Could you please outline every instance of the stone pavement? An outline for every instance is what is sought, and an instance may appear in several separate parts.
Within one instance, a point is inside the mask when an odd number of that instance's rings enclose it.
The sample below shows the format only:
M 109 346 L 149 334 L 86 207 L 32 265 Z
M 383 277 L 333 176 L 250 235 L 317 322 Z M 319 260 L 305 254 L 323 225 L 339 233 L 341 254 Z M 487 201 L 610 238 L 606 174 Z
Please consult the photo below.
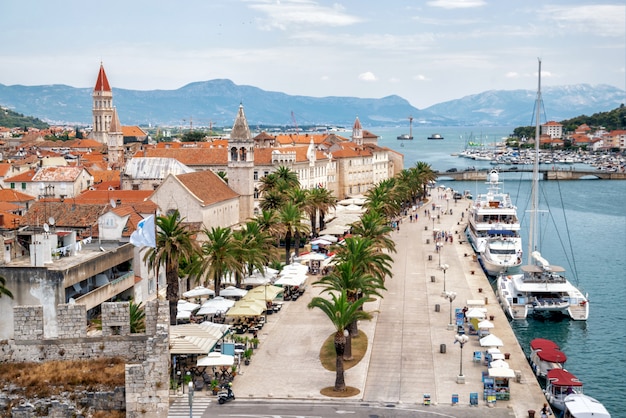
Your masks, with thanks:
M 340 398 L 346 402 L 363 402 L 395 405 L 399 407 L 423 409 L 459 417 L 481 416 L 486 417 L 527 417 L 529 409 L 538 410 L 545 399 L 504 313 L 501 309 L 487 279 L 476 261 L 470 244 L 458 242 L 465 239 L 463 220 L 460 216 L 467 206 L 467 201 L 452 202 L 443 200 L 433 192 L 433 202 L 441 204 L 443 210 L 452 209 L 453 214 L 441 214 L 439 220 L 424 219 L 424 207 L 418 211 L 419 222 L 410 222 L 407 216 L 400 225 L 400 231 L 392 233 L 398 249 L 394 255 L 393 278 L 387 279 L 384 299 L 365 304 L 365 310 L 375 311 L 373 320 L 359 323 L 359 328 L 368 336 L 369 344 L 365 357 L 359 364 L 345 372 L 346 385 L 359 388 L 360 393 L 352 398 Z M 248 366 L 242 365 L 234 383 L 234 390 L 239 400 L 267 398 L 338 401 L 321 395 L 320 389 L 334 385 L 335 373 L 322 368 L 319 359 L 320 346 L 333 331 L 332 325 L 320 310 L 306 308 L 312 297 L 319 295 L 320 289 L 311 285 L 317 277 L 309 277 L 307 291 L 296 301 L 285 302 L 281 311 L 268 317 L 268 322 L 259 333 L 260 344 Z M 462 308 L 468 300 L 487 301 L 488 315 L 493 315 L 495 327 L 491 332 L 503 340 L 502 352 L 510 353 L 509 368 L 521 371 L 521 382 L 511 379 L 511 401 L 497 401 L 496 405 L 488 406 L 483 399 L 481 372 L 488 369 L 483 365 L 472 361 L 473 351 L 483 351 L 476 336 L 471 336 L 462 353 L 464 384 L 457 383 L 461 362 L 461 349 L 454 341 L 455 331 L 449 329 L 450 309 Z M 453 232 L 453 243 L 447 243 L 437 254 L 433 239 L 433 228 Z M 444 272 L 438 268 L 440 262 L 449 266 L 445 276 L 445 290 L 457 292 L 452 305 L 441 296 L 444 286 Z M 472 391 L 479 394 L 479 407 L 469 407 L 469 395 Z M 431 395 L 431 406 L 423 406 L 423 400 L 426 393 Z M 459 405 L 452 405 L 452 394 L 458 395 Z

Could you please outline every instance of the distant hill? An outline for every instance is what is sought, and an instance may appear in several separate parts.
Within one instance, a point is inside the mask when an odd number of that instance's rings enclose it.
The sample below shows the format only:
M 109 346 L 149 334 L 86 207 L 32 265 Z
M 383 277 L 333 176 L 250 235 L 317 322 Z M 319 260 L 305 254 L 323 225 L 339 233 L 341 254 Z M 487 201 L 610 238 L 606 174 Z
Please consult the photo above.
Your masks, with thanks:
M 13 111 L 4 107 L 0 106 L 0 126 L 11 128 L 25 128 L 32 127 L 40 129 L 48 128 L 50 126 L 48 124 L 36 118 L 25 116 L 19 113 Z
M 239 103 L 243 103 L 250 126 L 262 125 L 293 126 L 291 111 L 295 116 L 298 125 L 334 125 L 350 127 L 357 115 L 364 127 L 408 125 L 408 115 L 413 116 L 416 123 L 438 126 L 453 125 L 479 125 L 508 126 L 527 125 L 532 118 L 535 92 L 528 90 L 502 91 L 490 91 L 438 104 L 422 110 L 413 107 L 407 100 L 395 95 L 377 99 L 349 97 L 321 97 L 295 96 L 263 90 L 252 86 L 237 85 L 226 78 L 192 83 L 175 90 L 139 91 L 113 88 L 114 100 L 121 122 L 126 125 L 149 125 L 174 126 L 189 125 L 191 120 L 194 126 L 232 126 Z M 28 86 L 0 84 L 0 105 L 54 124 L 91 125 L 92 88 L 78 88 L 62 85 Z M 609 86 L 578 85 L 545 88 L 544 101 L 549 120 L 559 120 L 614 109 L 624 102 L 625 91 Z

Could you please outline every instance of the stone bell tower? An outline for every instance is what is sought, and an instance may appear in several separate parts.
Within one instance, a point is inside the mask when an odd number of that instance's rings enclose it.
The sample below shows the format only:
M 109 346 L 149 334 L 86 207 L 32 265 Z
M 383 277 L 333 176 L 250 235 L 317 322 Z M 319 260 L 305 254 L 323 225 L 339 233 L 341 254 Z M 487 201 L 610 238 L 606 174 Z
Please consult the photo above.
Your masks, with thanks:
M 110 126 L 113 121 L 114 114 L 112 90 L 110 86 L 102 62 L 101 64 L 97 79 L 92 95 L 92 103 L 93 129 L 91 135 L 92 138 L 103 144 L 107 144 L 107 137 L 110 130 Z
M 241 104 L 228 141 L 228 174 L 227 172 L 228 184 L 231 189 L 240 195 L 239 204 L 240 209 L 239 222 L 244 222 L 253 216 L 254 200 L 254 142 Z

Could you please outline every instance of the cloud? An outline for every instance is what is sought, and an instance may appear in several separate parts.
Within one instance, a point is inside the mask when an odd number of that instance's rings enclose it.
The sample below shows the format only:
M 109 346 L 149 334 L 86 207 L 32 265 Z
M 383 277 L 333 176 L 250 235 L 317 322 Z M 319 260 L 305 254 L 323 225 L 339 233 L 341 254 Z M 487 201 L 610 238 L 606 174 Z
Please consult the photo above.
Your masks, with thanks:
M 359 74 L 358 79 L 362 81 L 373 82 L 373 81 L 377 81 L 377 77 L 371 72 L 367 72 Z
M 520 74 L 516 72 L 512 71 L 508 72 L 505 75 L 506 78 L 519 78 L 520 76 Z
M 296 26 L 309 25 L 317 27 L 325 26 L 336 27 L 348 26 L 361 22 L 360 18 L 345 13 L 343 7 L 339 5 L 334 5 L 333 7 L 321 6 L 317 2 L 308 0 L 284 0 L 280 1 L 258 0 L 251 0 L 249 8 L 264 14 L 265 16 L 258 20 L 262 29 L 269 30 L 276 29 L 285 30 L 292 26 Z
M 554 21 L 556 25 L 562 29 L 583 32 L 593 33 L 600 36 L 618 36 L 623 37 L 625 33 L 626 23 L 626 6 L 622 5 L 585 5 L 581 6 L 545 6 L 539 14 L 546 20 Z
M 426 3 L 430 6 L 448 9 L 471 8 L 485 6 L 486 2 L 482 0 L 434 0 Z
M 428 79 L 425 75 L 419 74 L 414 76 L 413 75 L 413 79 L 419 81 L 428 81 Z

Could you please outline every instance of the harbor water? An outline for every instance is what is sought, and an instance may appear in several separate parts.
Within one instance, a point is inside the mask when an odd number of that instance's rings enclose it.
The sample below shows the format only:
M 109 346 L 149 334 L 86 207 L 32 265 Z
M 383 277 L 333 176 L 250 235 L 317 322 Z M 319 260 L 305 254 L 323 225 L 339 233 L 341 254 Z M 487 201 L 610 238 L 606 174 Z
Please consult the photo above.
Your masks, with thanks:
M 613 417 L 626 416 L 626 324 L 626 218 L 626 181 L 590 180 L 571 181 L 540 181 L 540 247 L 542 254 L 551 264 L 563 266 L 570 281 L 589 295 L 590 315 L 588 321 L 573 321 L 563 317 L 535 318 L 512 322 L 512 327 L 521 346 L 527 353 L 530 340 L 538 337 L 552 339 L 568 357 L 565 367 L 584 383 L 584 393 L 601 401 Z M 364 128 L 380 136 L 379 144 L 403 153 L 405 169 L 420 161 L 427 162 L 444 177 L 446 169 L 455 168 L 459 170 L 472 166 L 478 169 L 495 167 L 487 161 L 478 161 L 451 155 L 463 151 L 469 138 L 476 143 L 482 143 L 487 147 L 512 133 L 513 127 L 486 128 L 470 127 L 413 127 L 414 140 L 396 140 L 398 135 L 410 132 L 408 126 L 398 128 Z M 529 173 L 502 173 L 502 191 L 509 193 L 517 207 L 522 226 L 524 258 L 527 254 L 531 180 Z M 454 181 L 443 178 L 438 183 L 462 192 L 468 190 L 474 195 L 487 192 L 485 181 Z M 450 208 L 460 209 L 466 203 L 450 201 Z M 426 140 L 434 133 L 440 133 L 445 140 Z

